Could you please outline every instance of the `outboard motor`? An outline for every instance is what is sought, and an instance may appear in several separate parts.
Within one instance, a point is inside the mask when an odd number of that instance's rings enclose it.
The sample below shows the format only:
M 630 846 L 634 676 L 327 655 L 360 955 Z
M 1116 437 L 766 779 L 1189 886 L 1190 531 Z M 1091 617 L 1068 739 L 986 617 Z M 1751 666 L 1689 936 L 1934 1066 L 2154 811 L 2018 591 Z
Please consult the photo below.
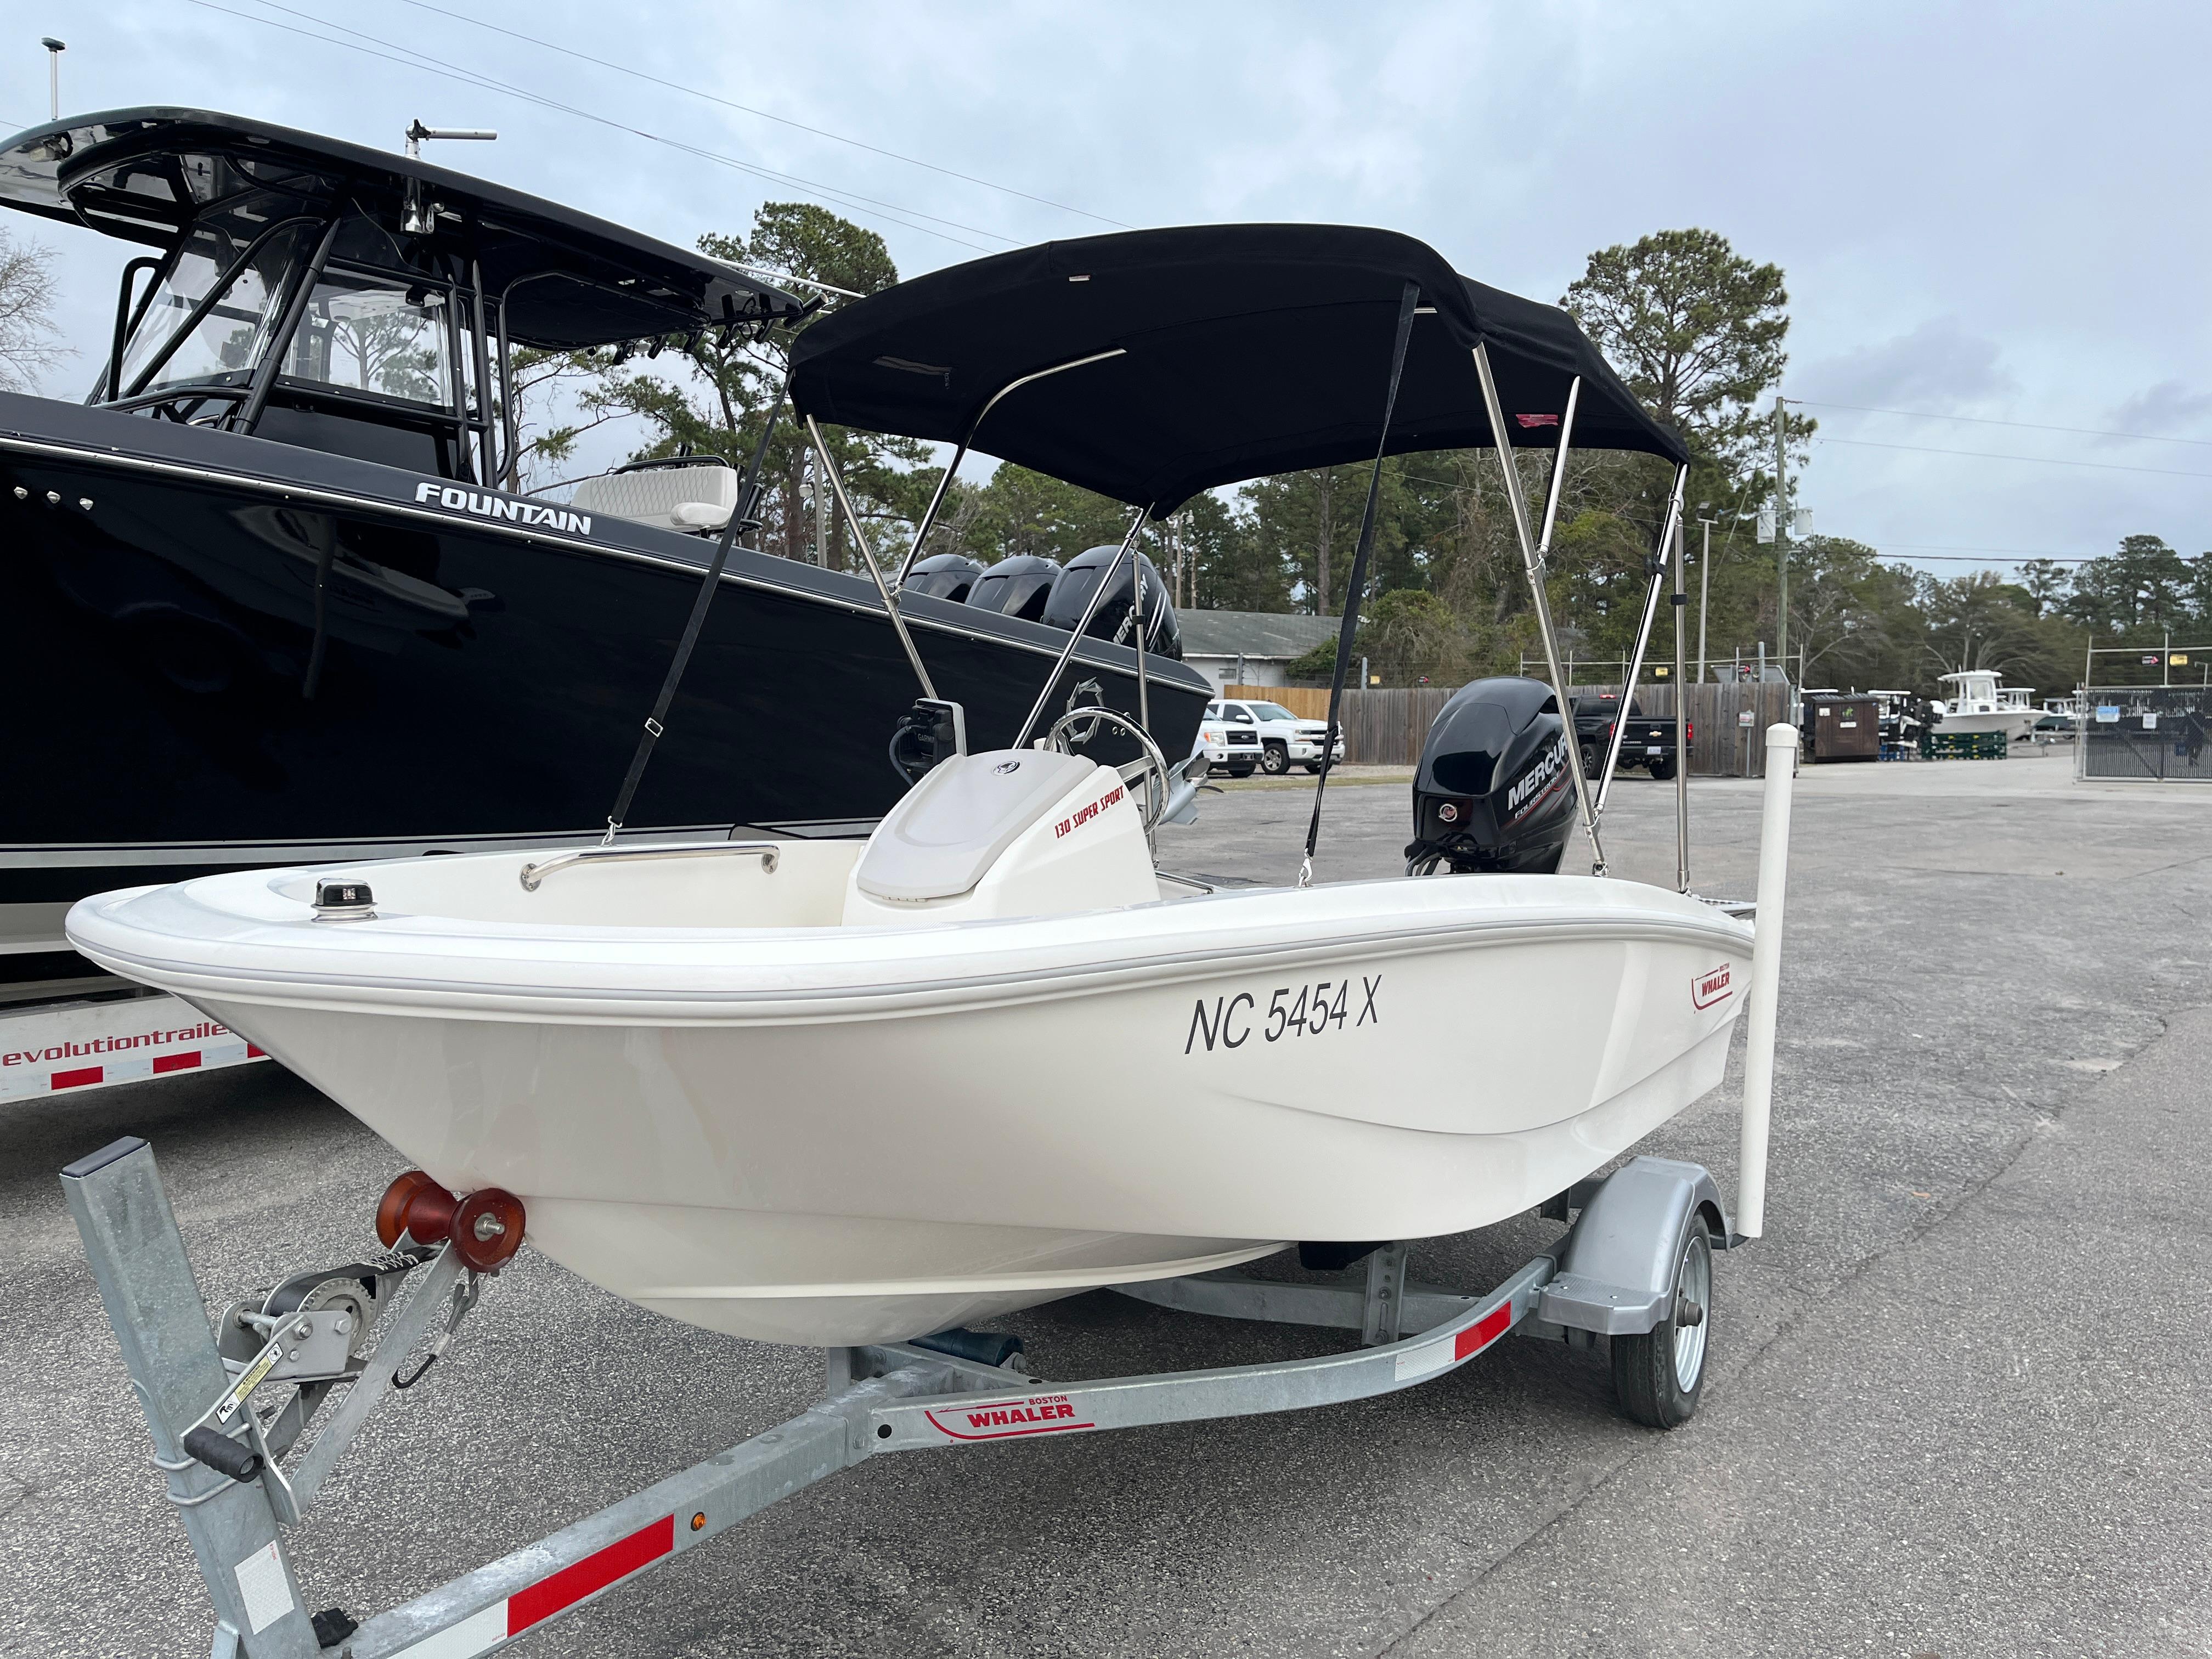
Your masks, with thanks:
M 1122 550 L 1115 544 L 1089 548 L 1069 561 L 1054 589 L 1042 618 L 1048 625 L 1067 629 L 1075 628 L 1105 569 L 1117 560 Z M 1144 580 L 1145 648 L 1148 653 L 1180 661 L 1182 655 L 1179 624 L 1164 582 L 1150 560 L 1139 553 L 1134 558 Z M 1125 569 L 1091 619 L 1089 635 L 1127 646 L 1133 645 L 1131 623 L 1135 582 Z
M 1407 874 L 1489 872 L 1556 872 L 1576 817 L 1571 768 L 1575 752 L 1550 687 L 1532 678 L 1502 676 L 1461 687 L 1445 703 L 1428 731 L 1413 787 L 1415 840 L 1407 847 Z
M 975 579 L 965 602 L 977 608 L 1034 622 L 1042 621 L 1054 586 L 1062 570 L 1054 561 L 1036 556 L 1019 555 L 1006 558 L 988 568 Z
M 922 559 L 914 565 L 898 592 L 941 599 L 955 603 L 969 602 L 975 582 L 985 571 L 981 562 L 957 552 L 945 552 Z

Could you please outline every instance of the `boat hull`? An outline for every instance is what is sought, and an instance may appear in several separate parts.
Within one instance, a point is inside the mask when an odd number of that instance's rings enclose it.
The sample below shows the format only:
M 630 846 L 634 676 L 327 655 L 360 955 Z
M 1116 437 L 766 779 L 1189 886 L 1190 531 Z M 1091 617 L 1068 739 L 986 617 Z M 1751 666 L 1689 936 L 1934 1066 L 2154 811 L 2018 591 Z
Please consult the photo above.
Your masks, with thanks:
M 2040 710 L 2011 709 L 1963 714 L 1946 713 L 1935 729 L 1940 735 L 2002 732 L 2008 741 L 2016 740 L 2030 732 L 2043 716 Z
M 1107 1284 L 1199 1271 L 1306 1240 L 1365 1241 L 1450 1234 L 1506 1218 L 1593 1172 L 1718 1083 L 1749 963 L 1749 929 L 1669 892 L 1577 878 L 1466 877 L 1228 895 L 1108 912 L 927 930 L 802 929 L 690 941 L 690 958 L 642 927 L 535 938 L 501 921 L 449 948 L 422 949 L 426 921 L 326 926 L 211 921 L 185 897 L 236 878 L 79 906 L 71 937 L 104 966 L 175 990 L 313 1083 L 449 1188 L 505 1187 L 525 1200 L 532 1242 L 588 1279 L 654 1311 L 746 1337 L 823 1344 L 903 1338 Z

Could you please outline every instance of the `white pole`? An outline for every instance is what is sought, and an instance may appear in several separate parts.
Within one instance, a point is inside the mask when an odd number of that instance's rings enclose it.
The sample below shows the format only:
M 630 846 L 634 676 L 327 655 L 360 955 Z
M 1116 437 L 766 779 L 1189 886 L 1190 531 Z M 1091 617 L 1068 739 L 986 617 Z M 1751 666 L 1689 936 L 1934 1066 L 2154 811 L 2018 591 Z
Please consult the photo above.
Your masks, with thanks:
M 1766 775 L 1756 904 L 1756 931 L 1747 1014 L 1748 1024 L 1738 1177 L 1736 1232 L 1748 1239 L 1763 1234 L 1766 1176 L 1795 753 L 1801 734 L 1790 724 L 1775 723 L 1765 732 Z

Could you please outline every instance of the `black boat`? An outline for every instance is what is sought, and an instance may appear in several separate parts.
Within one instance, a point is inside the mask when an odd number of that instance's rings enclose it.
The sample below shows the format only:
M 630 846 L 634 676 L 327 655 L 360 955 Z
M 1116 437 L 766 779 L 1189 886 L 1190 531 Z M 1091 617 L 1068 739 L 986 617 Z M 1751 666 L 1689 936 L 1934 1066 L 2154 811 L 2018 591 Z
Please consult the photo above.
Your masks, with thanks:
M 15 784 L 0 795 L 0 980 L 20 983 L 87 971 L 62 944 L 61 917 L 84 894 L 223 869 L 598 837 L 711 559 L 738 493 L 734 471 L 716 464 L 617 474 L 561 504 L 516 493 L 509 354 L 524 346 L 566 350 L 768 326 L 803 314 L 799 299 L 734 267 L 422 161 L 222 114 L 144 107 L 69 118 L 0 143 L 0 204 L 142 244 L 118 292 L 112 356 L 84 404 L 0 394 L 0 659 L 8 664 L 5 738 Z M 881 816 L 903 788 L 884 745 L 915 695 L 914 673 L 871 581 L 736 547 L 625 831 L 657 836 L 728 833 L 735 825 L 836 834 Z M 900 605 L 942 696 L 959 701 L 979 744 L 1012 742 L 1068 637 L 1065 631 L 915 591 Z M 1145 659 L 1152 731 L 1170 755 L 1188 751 L 1209 691 L 1202 677 L 1155 652 Z M 1137 655 L 1107 640 L 1085 639 L 1066 675 L 1091 699 L 1135 712 Z

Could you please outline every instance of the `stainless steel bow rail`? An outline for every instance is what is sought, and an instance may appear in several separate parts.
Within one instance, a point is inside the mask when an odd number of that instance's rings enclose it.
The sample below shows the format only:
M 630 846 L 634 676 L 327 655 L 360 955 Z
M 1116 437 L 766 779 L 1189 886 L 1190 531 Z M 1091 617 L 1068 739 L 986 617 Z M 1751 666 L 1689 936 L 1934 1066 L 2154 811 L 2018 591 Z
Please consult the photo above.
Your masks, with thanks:
M 1455 1371 L 1513 1332 L 1589 1346 L 1607 1336 L 1623 1407 L 1640 1421 L 1670 1427 L 1693 1411 L 1705 1375 L 1713 1250 L 1732 1242 L 1717 1192 L 1703 1168 L 1644 1157 L 1558 1197 L 1543 1212 L 1573 1224 L 1565 1237 L 1486 1293 L 1469 1295 L 1408 1281 L 1408 1245 L 1307 1247 L 1312 1267 L 1347 1267 L 1335 1282 L 1267 1281 L 1233 1271 L 1115 1287 L 1124 1294 L 1167 1309 L 1357 1331 L 1364 1346 L 1316 1358 L 1051 1385 L 1026 1374 L 1018 1351 L 1002 1364 L 962 1356 L 994 1340 L 971 1333 L 829 1351 L 826 1396 L 801 1415 L 407 1603 L 358 1622 L 335 1608 L 309 1614 L 286 1542 L 362 1420 L 393 1389 L 422 1379 L 427 1360 L 401 1382 L 398 1367 L 444 1318 L 432 1357 L 452 1338 L 485 1277 L 459 1258 L 501 1230 L 457 1211 L 456 1243 L 419 1247 L 411 1231 L 376 1259 L 291 1278 L 228 1310 L 212 1332 L 149 1144 L 131 1137 L 64 1169 L 61 1181 L 154 1438 L 156 1464 L 193 1547 L 217 1616 L 213 1658 L 465 1659 L 497 1650 L 803 1488 L 880 1453 L 960 1448 L 1347 1402 L 1389 1394 Z M 341 1404 L 310 1441 L 306 1431 L 319 1407 L 343 1383 Z M 401 1281 L 420 1274 L 410 1299 L 392 1312 Z

